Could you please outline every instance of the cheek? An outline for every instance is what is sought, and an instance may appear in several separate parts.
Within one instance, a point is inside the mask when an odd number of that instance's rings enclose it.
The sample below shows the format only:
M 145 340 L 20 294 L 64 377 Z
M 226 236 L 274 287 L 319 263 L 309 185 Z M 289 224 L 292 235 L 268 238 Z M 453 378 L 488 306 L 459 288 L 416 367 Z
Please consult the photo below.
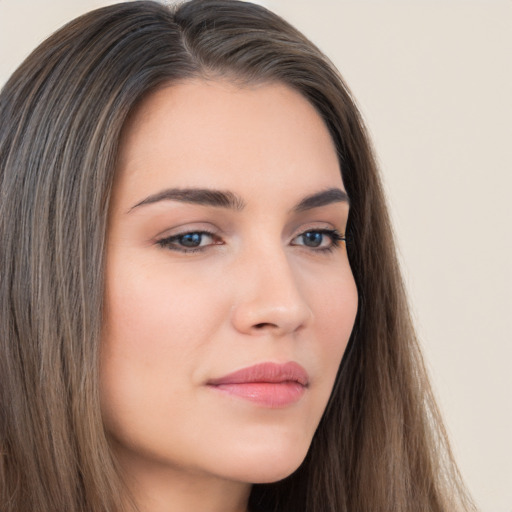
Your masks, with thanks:
M 112 351 L 118 351 L 120 356 L 137 358 L 139 362 L 158 362 L 162 356 L 170 356 L 169 352 L 173 352 L 173 357 L 186 357 L 188 352 L 194 349 L 203 342 L 205 333 L 210 329 L 217 314 L 218 304 L 211 295 L 214 287 L 205 285 L 202 279 L 193 280 L 185 273 L 164 268 L 155 264 L 149 268 L 139 265 L 130 264 L 124 271 L 122 265 L 111 265 L 118 271 L 108 276 L 106 296 L 104 345 Z M 131 272 L 131 268 L 138 268 L 138 273 Z
M 352 273 L 347 262 L 341 271 L 332 272 L 324 277 L 321 287 L 314 280 L 308 283 L 307 295 L 314 313 L 316 328 L 319 332 L 325 334 L 325 338 L 331 340 L 336 346 L 340 339 L 348 340 L 353 327 L 358 307 L 358 293 Z
M 221 307 L 209 295 L 203 283 L 179 280 L 180 272 L 169 273 L 155 264 L 149 270 L 142 265 L 129 265 L 118 264 L 110 266 L 116 272 L 107 272 L 107 282 L 101 350 L 101 397 L 104 420 L 108 430 L 118 433 L 135 428 L 139 416 L 153 416 L 155 410 L 180 408 L 179 400 L 185 383 L 194 381 L 194 363 L 208 344 L 209 336 L 216 328 L 215 323 L 222 314 L 217 310 Z M 131 272 L 131 268 L 138 268 L 137 273 Z
M 329 280 L 322 291 L 311 292 L 310 296 L 314 304 L 315 314 L 315 330 L 317 343 L 321 348 L 319 352 L 318 371 L 327 377 L 326 383 L 332 387 L 354 325 L 358 307 L 358 293 L 351 271 L 348 269 L 337 278 Z

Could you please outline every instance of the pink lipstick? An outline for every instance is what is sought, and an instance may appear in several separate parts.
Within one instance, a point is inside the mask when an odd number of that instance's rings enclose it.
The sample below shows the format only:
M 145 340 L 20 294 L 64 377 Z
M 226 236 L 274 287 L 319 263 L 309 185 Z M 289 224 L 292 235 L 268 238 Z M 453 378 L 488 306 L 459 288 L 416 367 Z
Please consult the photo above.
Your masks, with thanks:
M 308 386 L 309 378 L 304 368 L 297 363 L 293 362 L 282 364 L 267 362 L 242 369 L 217 379 L 210 380 L 207 384 L 218 391 L 239 397 L 269 408 L 282 408 L 297 402 L 303 395 Z

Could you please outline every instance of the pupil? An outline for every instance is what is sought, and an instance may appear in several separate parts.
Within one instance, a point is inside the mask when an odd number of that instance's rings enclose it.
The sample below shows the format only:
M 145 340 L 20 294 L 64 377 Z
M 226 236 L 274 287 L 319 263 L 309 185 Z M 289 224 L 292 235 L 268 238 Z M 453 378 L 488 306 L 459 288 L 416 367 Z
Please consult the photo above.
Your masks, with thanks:
M 183 235 L 181 238 L 181 243 L 183 246 L 190 247 L 196 247 L 200 245 L 202 236 L 200 233 L 188 233 L 190 234 Z
M 321 245 L 323 234 L 318 232 L 308 232 L 304 234 L 304 242 L 306 246 L 313 247 L 317 247 Z

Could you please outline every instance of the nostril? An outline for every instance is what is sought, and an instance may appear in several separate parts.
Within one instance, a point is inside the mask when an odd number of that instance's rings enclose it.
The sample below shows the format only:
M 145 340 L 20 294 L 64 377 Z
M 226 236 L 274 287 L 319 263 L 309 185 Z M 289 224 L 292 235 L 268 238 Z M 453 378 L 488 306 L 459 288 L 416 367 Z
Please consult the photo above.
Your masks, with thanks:
M 275 325 L 271 323 L 259 323 L 254 326 L 254 327 L 259 330 L 263 329 L 267 327 L 271 327 L 274 326 L 275 328 Z

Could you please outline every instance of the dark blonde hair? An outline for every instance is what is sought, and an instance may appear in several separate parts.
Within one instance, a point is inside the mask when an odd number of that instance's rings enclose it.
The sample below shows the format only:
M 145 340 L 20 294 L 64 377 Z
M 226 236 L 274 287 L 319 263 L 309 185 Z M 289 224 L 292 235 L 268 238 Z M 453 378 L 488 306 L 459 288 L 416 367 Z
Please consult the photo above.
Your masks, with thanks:
M 250 500 L 251 510 L 290 512 L 442 512 L 473 509 L 461 485 L 432 394 L 409 316 L 383 194 L 367 134 L 349 92 L 338 72 L 315 46 L 283 20 L 260 6 L 231 0 L 193 0 L 173 8 L 149 1 L 126 2 L 97 10 L 72 21 L 37 48 L 12 76 L 0 94 L 0 417 L 0 509 L 4 512 L 120 512 L 124 490 L 103 430 L 98 393 L 98 351 L 102 321 L 106 227 L 121 132 L 135 105 L 150 92 L 180 79 L 224 77 L 240 84 L 282 82 L 304 95 L 323 117 L 337 148 L 343 180 L 352 204 L 347 232 L 349 257 L 359 295 L 359 309 L 352 335 L 342 362 L 332 395 L 303 465 L 281 483 L 254 485 Z

